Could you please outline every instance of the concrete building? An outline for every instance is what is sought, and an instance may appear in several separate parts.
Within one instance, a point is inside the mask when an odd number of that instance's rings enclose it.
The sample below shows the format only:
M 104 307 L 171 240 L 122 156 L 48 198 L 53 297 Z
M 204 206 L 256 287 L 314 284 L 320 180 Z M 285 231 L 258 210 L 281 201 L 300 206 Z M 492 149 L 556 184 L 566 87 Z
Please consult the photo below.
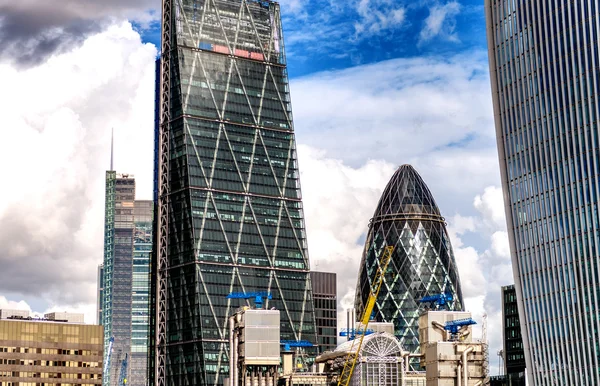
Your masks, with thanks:
M 0 386 L 83 386 L 102 385 L 103 339 L 103 326 L 79 324 L 73 320 L 83 320 L 83 315 L 56 313 L 49 315 L 57 320 L 67 320 L 71 322 L 62 322 L 46 319 L 35 319 L 21 311 L 0 310 Z
M 600 285 L 598 263 L 600 256 L 599 219 L 600 201 L 600 137 L 598 133 L 600 87 L 598 83 L 598 65 L 600 61 L 598 3 L 592 0 L 564 1 L 485 0 L 489 67 L 499 160 L 517 301 L 528 381 L 538 386 L 561 385 L 600 386 L 600 306 Z
M 317 333 L 318 344 L 320 353 L 327 351 L 334 350 L 337 346 L 337 286 L 336 273 L 332 273 L 311 271 L 311 280 L 313 292 L 313 298 L 315 306 L 315 322 Z

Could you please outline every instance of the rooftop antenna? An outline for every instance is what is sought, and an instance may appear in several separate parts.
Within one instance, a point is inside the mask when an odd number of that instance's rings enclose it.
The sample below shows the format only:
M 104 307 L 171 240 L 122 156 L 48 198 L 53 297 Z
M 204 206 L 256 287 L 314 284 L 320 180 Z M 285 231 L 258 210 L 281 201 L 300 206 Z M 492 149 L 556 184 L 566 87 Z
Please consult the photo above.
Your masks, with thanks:
M 111 147 L 110 166 L 110 171 L 114 171 L 113 167 L 114 151 L 114 128 L 111 128 Z

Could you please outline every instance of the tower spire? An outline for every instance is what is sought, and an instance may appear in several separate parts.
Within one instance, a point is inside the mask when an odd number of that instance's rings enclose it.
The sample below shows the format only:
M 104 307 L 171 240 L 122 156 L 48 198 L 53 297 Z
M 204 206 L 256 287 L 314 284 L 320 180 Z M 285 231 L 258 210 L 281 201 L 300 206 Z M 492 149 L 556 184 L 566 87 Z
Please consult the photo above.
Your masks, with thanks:
M 114 128 L 111 128 L 111 147 L 110 166 L 110 171 L 113 171 L 114 150 Z

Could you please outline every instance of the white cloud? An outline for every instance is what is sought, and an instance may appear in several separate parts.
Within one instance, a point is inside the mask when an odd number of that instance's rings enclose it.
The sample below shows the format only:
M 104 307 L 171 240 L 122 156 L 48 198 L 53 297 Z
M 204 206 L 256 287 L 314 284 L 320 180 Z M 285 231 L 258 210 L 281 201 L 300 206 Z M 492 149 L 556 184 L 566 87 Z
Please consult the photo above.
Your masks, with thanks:
M 4 309 L 17 310 L 31 311 L 31 307 L 24 301 L 17 301 L 19 302 L 9 300 L 5 297 L 4 296 L 0 296 L 0 310 Z
M 356 9 L 360 19 L 354 23 L 356 38 L 361 39 L 372 35 L 376 35 L 387 30 L 395 29 L 401 26 L 405 22 L 406 11 L 404 7 L 396 5 L 386 0 L 360 0 L 357 5 Z
M 4 267 L 0 272 L 0 291 L 41 297 L 51 304 L 95 303 L 97 264 L 101 263 L 103 254 L 104 172 L 109 166 L 110 129 L 114 126 L 116 133 L 116 166 L 119 171 L 135 171 L 146 198 L 150 198 L 152 175 L 154 58 L 157 52 L 153 46 L 142 44 L 139 36 L 128 23 L 111 26 L 103 32 L 90 37 L 79 47 L 69 52 L 52 57 L 42 65 L 26 69 L 15 68 L 8 64 L 0 64 L 0 82 L 7 91 L 0 94 L 0 103 L 3 107 L 3 124 L 0 128 L 4 140 L 0 142 L 0 163 L 11 166 L 3 169 L 5 181 L 10 181 L 11 189 L 3 189 L 0 195 L 0 263 Z
M 457 33 L 455 31 L 456 24 L 455 17 L 460 13 L 461 5 L 456 1 L 452 1 L 443 5 L 437 4 L 429 8 L 429 16 L 425 19 L 423 28 L 420 33 L 419 42 L 422 43 L 438 36 L 446 40 L 451 41 L 458 42 L 459 40 Z
M 495 186 L 492 186 L 485 188 L 483 194 L 477 195 L 474 200 L 474 206 L 482 215 L 485 220 L 487 226 L 493 229 L 506 229 L 505 213 L 502 188 Z

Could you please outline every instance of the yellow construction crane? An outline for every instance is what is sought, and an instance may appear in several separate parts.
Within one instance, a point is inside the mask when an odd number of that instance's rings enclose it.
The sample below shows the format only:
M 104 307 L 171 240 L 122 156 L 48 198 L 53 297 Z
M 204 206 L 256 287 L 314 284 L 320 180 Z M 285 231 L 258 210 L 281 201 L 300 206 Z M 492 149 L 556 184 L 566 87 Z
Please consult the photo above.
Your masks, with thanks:
M 373 282 L 366 306 L 365 307 L 351 347 L 347 355 L 343 369 L 338 380 L 338 386 L 349 386 L 354 369 L 359 356 L 363 341 L 371 316 L 373 310 L 389 263 L 394 249 L 392 246 L 388 246 L 384 250 L 379 262 L 378 268 Z

